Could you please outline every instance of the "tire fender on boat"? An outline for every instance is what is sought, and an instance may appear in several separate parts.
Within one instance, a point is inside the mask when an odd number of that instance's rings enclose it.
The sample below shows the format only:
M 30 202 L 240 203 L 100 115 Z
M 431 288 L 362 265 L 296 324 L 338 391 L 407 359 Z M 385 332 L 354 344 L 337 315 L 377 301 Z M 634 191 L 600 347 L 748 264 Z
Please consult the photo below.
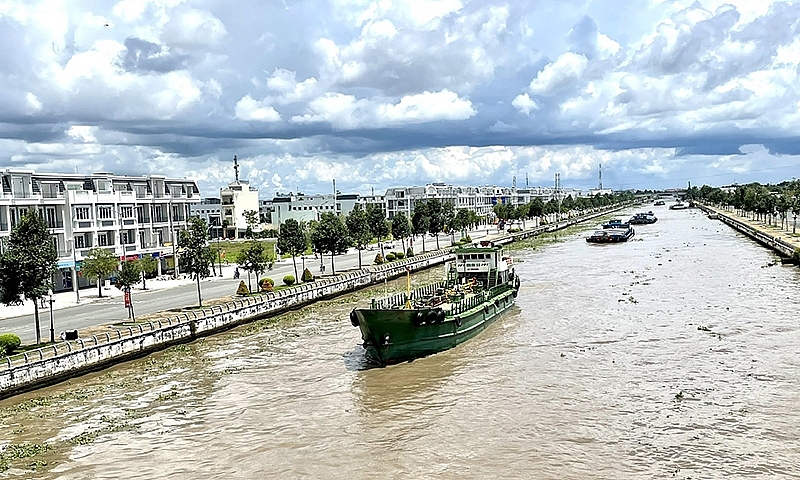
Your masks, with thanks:
M 359 325 L 359 321 L 356 313 L 355 310 L 352 310 L 349 315 L 351 323 L 354 327 L 358 327 Z
M 427 321 L 429 324 L 433 324 L 436 322 L 437 318 L 437 312 L 434 310 L 430 310 L 427 314 Z
M 423 324 L 425 316 L 423 312 L 420 311 L 415 314 L 414 319 L 414 323 L 416 326 L 420 326 Z
M 462 319 L 460 317 L 456 316 L 454 319 L 456 326 L 459 327 L 462 325 Z
M 437 313 L 436 320 L 437 323 L 441 323 L 444 321 L 445 317 L 445 313 L 444 311 L 440 309 Z
M 489 305 L 485 305 L 484 308 L 484 312 L 488 314 L 489 312 Z

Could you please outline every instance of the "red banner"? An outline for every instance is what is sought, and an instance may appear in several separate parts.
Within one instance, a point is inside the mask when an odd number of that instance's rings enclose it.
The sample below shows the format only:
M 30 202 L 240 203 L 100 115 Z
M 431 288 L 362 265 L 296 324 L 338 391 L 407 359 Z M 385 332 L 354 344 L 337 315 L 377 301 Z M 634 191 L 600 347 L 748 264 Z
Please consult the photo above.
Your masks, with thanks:
M 131 295 L 129 290 L 126 290 L 124 293 L 124 303 L 126 308 L 130 308 L 131 306 Z

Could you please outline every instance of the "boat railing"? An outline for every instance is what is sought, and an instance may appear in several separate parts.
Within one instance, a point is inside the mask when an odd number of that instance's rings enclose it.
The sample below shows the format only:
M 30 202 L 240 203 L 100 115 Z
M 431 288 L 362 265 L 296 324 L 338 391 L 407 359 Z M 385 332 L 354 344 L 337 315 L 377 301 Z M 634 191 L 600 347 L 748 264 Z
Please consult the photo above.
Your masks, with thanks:
M 402 308 L 409 302 L 408 292 L 401 292 L 379 299 L 373 299 L 370 309 L 382 309 L 380 310 Z M 425 299 L 429 299 L 436 296 L 438 291 L 446 289 L 446 281 L 440 281 L 427 285 L 423 286 L 411 291 L 410 299 L 412 303 L 421 301 Z

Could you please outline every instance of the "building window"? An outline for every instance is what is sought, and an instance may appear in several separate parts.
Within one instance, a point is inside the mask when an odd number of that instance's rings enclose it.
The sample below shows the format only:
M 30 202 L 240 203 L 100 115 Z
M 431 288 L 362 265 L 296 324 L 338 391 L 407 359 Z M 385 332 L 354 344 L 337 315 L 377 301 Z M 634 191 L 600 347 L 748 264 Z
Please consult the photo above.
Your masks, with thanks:
M 98 245 L 101 246 L 108 246 L 108 238 L 106 234 L 102 233 L 103 234 L 98 234 Z
M 102 206 L 98 207 L 98 218 L 101 219 L 111 219 L 112 217 L 112 208 L 109 206 Z
M 133 218 L 133 207 L 131 206 L 124 206 L 120 208 L 121 219 L 122 218 L 127 218 L 125 219 Z
M 81 248 L 85 248 L 85 237 L 82 235 L 78 235 L 80 236 L 75 236 L 75 248 L 79 249 Z
M 90 215 L 90 211 L 89 207 L 76 207 L 75 212 L 75 216 L 77 220 L 89 220 L 91 219 Z

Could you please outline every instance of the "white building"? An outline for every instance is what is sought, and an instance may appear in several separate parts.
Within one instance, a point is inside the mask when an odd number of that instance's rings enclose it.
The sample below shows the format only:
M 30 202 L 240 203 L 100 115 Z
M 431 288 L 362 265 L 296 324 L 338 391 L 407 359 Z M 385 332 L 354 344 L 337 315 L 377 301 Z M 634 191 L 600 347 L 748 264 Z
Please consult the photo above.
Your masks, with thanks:
M 51 231 L 53 244 L 59 256 L 58 266 L 59 271 L 55 279 L 55 290 L 74 289 L 74 271 L 92 248 L 103 247 L 122 260 L 149 256 L 160 258 L 159 271 L 173 266 L 174 243 L 177 232 L 188 220 L 191 205 L 200 201 L 199 190 L 194 180 L 169 178 L 157 175 L 137 177 L 115 175 L 111 173 L 96 173 L 89 175 L 54 173 L 38 173 L 26 170 L 8 169 L 0 171 L 0 248 L 4 248 L 11 231 L 26 210 L 34 208 L 41 212 Z M 90 279 L 80 278 L 80 286 L 89 285 Z
M 358 194 L 319 194 L 309 195 L 301 193 L 284 195 L 280 194 L 272 199 L 273 208 L 272 217 L 272 223 L 277 226 L 283 224 L 286 220 L 291 218 L 300 222 L 318 221 L 323 213 L 329 212 L 346 216 L 352 211 L 359 198 Z
M 223 236 L 227 238 L 243 238 L 248 226 L 248 224 L 245 216 L 245 212 L 250 211 L 256 212 L 257 216 L 260 209 L 258 194 L 258 190 L 250 186 L 247 180 L 238 180 L 228 185 L 220 194 L 222 213 L 221 220 L 224 232 Z M 253 231 L 259 231 L 259 226 L 260 222 L 252 226 Z
M 213 197 L 201 198 L 200 203 L 191 205 L 191 216 L 198 216 L 206 221 L 210 229 L 210 237 L 215 238 L 220 238 L 223 236 L 222 225 L 222 207 L 220 198 Z

